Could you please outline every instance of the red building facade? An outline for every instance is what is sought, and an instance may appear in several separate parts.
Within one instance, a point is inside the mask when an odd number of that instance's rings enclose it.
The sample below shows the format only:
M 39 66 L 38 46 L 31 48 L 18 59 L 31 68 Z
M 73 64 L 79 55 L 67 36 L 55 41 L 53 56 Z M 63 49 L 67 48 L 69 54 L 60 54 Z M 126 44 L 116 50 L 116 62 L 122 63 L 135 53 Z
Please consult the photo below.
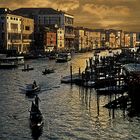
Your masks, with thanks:
M 44 35 L 44 45 L 45 51 L 49 51 L 56 50 L 57 46 L 57 36 L 56 32 L 50 31 L 49 32 L 45 32 Z

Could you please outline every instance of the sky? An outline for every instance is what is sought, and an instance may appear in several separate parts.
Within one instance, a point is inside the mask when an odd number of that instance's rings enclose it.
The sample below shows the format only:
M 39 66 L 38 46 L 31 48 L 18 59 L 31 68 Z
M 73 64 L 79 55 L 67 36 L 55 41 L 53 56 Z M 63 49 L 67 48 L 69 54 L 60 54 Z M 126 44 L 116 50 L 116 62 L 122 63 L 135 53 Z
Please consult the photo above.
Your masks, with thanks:
M 4 7 L 8 8 L 13 9 L 28 7 L 41 7 L 52 8 L 64 11 L 73 15 L 74 15 L 74 25 L 77 26 L 81 26 L 96 29 L 102 28 L 103 29 L 110 29 L 108 28 L 115 29 L 121 29 L 125 31 L 130 31 L 139 32 L 140 30 L 140 10 L 139 8 L 140 4 L 140 0 L 0 0 L 0 7 Z

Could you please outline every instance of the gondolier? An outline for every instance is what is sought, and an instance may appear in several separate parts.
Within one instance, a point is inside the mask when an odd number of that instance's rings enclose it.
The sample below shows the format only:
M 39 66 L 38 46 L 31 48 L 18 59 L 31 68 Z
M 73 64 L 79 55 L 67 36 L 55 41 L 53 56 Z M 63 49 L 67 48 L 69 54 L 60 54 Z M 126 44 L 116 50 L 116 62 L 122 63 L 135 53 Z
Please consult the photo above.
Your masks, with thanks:
M 37 95 L 35 97 L 35 104 L 39 109 L 39 101 L 41 101 Z

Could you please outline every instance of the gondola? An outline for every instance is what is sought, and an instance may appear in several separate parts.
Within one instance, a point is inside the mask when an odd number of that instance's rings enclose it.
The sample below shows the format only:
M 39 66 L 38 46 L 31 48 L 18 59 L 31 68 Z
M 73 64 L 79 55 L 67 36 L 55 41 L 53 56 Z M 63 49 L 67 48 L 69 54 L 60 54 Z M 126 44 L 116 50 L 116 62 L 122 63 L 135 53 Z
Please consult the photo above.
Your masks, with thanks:
M 39 104 L 37 103 L 38 101 L 36 103 L 36 98 L 35 100 L 35 104 L 32 100 L 32 103 L 30 113 L 30 128 L 33 129 L 42 129 L 43 125 L 43 117 L 41 112 L 39 108 Z M 38 98 L 38 96 L 35 97 Z
M 40 86 L 36 85 L 36 86 L 33 84 L 28 84 L 26 87 L 25 92 L 26 90 L 26 95 L 29 96 L 35 94 L 36 94 L 36 92 L 40 91 Z
M 54 69 L 46 69 L 43 71 L 42 72 L 43 75 L 54 73 Z

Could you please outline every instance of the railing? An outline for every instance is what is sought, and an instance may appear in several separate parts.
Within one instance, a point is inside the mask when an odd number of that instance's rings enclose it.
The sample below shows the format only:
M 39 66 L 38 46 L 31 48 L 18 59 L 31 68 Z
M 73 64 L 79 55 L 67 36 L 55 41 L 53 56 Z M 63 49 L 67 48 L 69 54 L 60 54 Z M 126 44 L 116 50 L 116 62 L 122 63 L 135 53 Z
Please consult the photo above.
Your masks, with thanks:
M 75 36 L 76 35 L 72 34 L 65 33 L 65 38 L 74 38 Z

